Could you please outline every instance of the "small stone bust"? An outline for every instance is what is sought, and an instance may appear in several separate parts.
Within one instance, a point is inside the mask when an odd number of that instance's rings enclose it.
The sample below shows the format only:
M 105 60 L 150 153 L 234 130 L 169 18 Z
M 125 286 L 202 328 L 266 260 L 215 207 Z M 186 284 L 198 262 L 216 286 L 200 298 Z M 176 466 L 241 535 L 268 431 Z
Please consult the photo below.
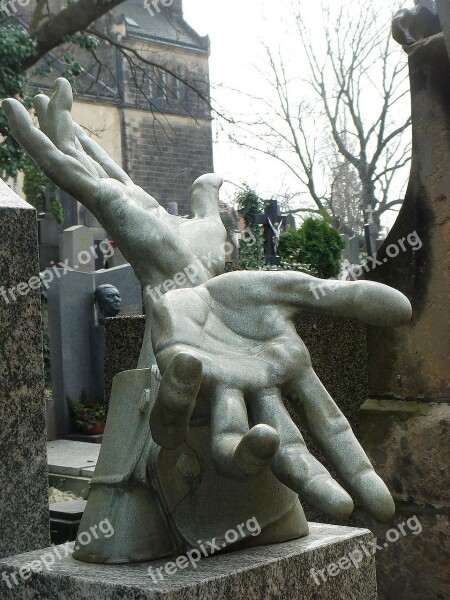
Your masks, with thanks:
M 106 316 L 107 317 L 115 317 L 121 310 L 122 304 L 119 290 L 114 286 L 110 284 L 99 285 L 95 290 L 94 297 L 98 311 L 98 325 L 104 326 Z

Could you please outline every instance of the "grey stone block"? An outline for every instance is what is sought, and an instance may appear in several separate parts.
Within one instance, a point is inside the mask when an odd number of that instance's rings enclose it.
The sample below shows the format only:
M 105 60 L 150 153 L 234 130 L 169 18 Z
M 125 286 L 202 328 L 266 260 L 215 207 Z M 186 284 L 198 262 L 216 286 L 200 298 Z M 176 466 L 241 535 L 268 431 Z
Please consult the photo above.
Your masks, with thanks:
M 346 569 L 338 569 L 337 561 L 364 545 L 370 549 L 372 536 L 368 530 L 311 523 L 311 533 L 307 537 L 286 543 L 248 549 L 210 557 L 200 560 L 194 569 L 190 564 L 169 576 L 164 570 L 162 580 L 156 570 L 175 560 L 170 558 L 153 562 L 133 565 L 95 565 L 77 562 L 70 557 L 55 560 L 50 572 L 35 573 L 26 581 L 21 580 L 18 570 L 41 558 L 43 553 L 55 553 L 56 549 L 30 553 L 0 561 L 0 569 L 8 578 L 2 577 L 0 588 L 3 600 L 47 600 L 55 598 L 62 600 L 182 600 L 190 599 L 215 600 L 281 599 L 286 600 L 377 600 L 374 556 L 364 557 L 356 569 L 350 562 Z M 334 575 L 325 574 L 325 582 L 316 574 L 317 583 L 310 569 L 321 570 L 328 568 Z M 16 574 L 18 585 L 13 584 L 12 573 Z
M 0 180 L 0 290 L 5 291 L 0 296 L 0 557 L 45 546 L 49 543 L 48 506 L 45 421 L 45 411 L 41 323 L 36 210 L 16 196 L 5 183 Z M 17 286 L 22 283 L 22 293 L 18 293 Z M 30 277 L 35 289 L 29 287 Z M 7 290 L 13 290 L 14 300 Z
M 63 440 L 48 442 L 47 447 L 49 471 L 54 474 L 77 476 L 84 476 L 83 471 L 96 465 L 101 445 L 75 441 Z

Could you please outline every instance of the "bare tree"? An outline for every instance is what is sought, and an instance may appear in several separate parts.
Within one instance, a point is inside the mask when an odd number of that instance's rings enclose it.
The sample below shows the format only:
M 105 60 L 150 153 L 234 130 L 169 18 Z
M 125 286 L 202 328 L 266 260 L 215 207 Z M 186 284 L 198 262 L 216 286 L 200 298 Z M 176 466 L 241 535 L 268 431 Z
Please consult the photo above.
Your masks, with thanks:
M 296 212 L 307 211 L 327 214 L 338 223 L 358 226 L 369 214 L 379 225 L 380 215 L 403 202 L 397 197 L 391 198 L 395 178 L 410 161 L 410 144 L 406 133 L 410 125 L 410 114 L 398 115 L 398 109 L 409 92 L 406 64 L 397 53 L 397 45 L 391 41 L 389 20 L 381 18 L 373 6 L 352 10 L 352 2 L 337 10 L 323 6 L 323 37 L 313 39 L 307 22 L 301 16 L 309 13 L 300 1 L 297 19 L 298 45 L 296 54 L 305 57 L 306 73 L 296 73 L 291 60 L 285 61 L 281 52 L 265 46 L 268 70 L 266 78 L 271 90 L 265 98 L 251 98 L 259 107 L 259 118 L 236 122 L 231 137 L 237 143 L 275 158 L 291 172 L 298 182 L 302 205 Z M 356 220 L 355 211 L 360 213 Z

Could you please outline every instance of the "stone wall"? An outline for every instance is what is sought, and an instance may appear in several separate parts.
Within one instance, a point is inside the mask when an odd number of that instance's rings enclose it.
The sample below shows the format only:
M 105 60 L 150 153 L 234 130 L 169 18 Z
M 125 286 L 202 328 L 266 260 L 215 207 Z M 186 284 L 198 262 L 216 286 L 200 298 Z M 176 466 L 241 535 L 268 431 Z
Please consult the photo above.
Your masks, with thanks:
M 0 557 L 49 546 L 48 486 L 46 452 L 45 410 L 40 298 L 36 210 L 15 195 L 6 184 L 0 180 L 0 525 Z M 31 277 L 34 288 L 28 286 Z
M 169 202 L 178 202 L 179 214 L 184 215 L 190 214 L 190 192 L 193 181 L 205 173 L 213 171 L 211 120 L 203 119 L 196 122 L 187 116 L 166 115 L 162 120 L 156 121 L 149 111 L 126 110 L 123 117 L 124 127 L 124 136 L 127 141 L 126 154 L 126 169 L 133 181 L 150 193 L 164 206 Z

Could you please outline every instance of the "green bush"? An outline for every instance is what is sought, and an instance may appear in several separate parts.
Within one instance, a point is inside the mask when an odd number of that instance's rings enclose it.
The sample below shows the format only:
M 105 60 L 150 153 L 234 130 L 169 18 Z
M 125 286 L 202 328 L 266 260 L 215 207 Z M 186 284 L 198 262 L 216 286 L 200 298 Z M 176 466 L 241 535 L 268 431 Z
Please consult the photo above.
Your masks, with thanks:
M 264 249 L 264 241 L 260 226 L 255 223 L 257 215 L 263 212 L 264 202 L 251 188 L 244 183 L 244 190 L 236 195 L 236 199 L 238 210 L 244 219 L 247 227 L 250 229 L 255 239 L 255 244 L 249 244 L 241 240 L 240 245 L 240 249 L 239 268 L 243 270 L 258 270 L 263 268 L 265 264 Z
M 341 269 L 341 257 L 345 244 L 337 230 L 329 224 L 326 219 L 308 217 L 298 230 L 291 230 L 281 235 L 278 253 L 284 263 L 289 264 L 307 265 L 312 274 L 325 279 L 338 276 Z M 297 270 L 304 270 L 302 267 Z

